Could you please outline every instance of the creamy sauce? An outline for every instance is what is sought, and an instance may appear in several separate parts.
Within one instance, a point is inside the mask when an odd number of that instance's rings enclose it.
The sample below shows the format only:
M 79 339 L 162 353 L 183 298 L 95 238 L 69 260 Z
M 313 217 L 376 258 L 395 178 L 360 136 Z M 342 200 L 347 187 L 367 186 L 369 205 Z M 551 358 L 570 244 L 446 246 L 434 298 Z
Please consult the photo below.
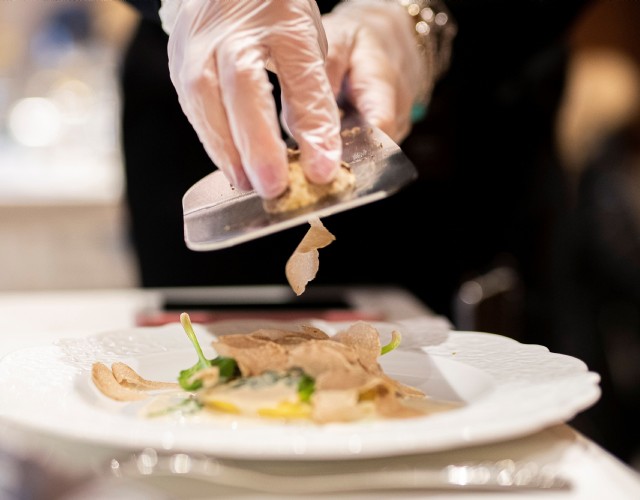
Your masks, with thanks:
M 193 404 L 197 405 L 195 398 L 192 394 L 185 392 L 181 396 L 165 394 L 160 394 L 155 396 L 137 412 L 140 418 L 177 422 L 181 424 L 206 425 L 226 428 L 234 430 L 261 427 L 272 425 L 277 426 L 289 421 L 286 419 L 266 418 L 255 415 L 239 414 L 211 410 L 201 406 L 192 406 L 183 402 L 190 400 Z M 295 419 L 295 426 L 312 426 L 317 425 L 309 419 Z
M 237 414 L 207 409 L 198 404 L 193 394 L 179 391 L 155 395 L 140 411 L 139 415 L 143 418 L 150 418 L 184 422 L 205 423 L 227 426 L 234 428 L 240 425 L 249 427 L 271 425 L 279 425 L 289 420 L 283 418 L 277 419 L 260 417 L 256 413 L 256 409 L 268 406 L 267 401 L 279 400 L 293 395 L 293 401 L 297 401 L 297 395 L 284 383 L 278 383 L 263 395 L 246 406 L 252 408 L 253 413 L 246 412 L 242 414 Z M 422 413 L 426 416 L 458 409 L 465 406 L 465 403 L 427 398 L 408 398 L 403 404 Z M 247 398 L 253 398 L 259 391 L 246 388 L 242 390 L 229 391 L 227 400 L 239 404 L 245 404 Z M 291 421 L 297 426 L 313 426 L 318 425 L 309 419 L 296 419 Z M 361 404 L 370 404 L 371 412 L 364 420 L 368 421 L 377 420 L 373 405 L 368 401 Z
M 158 394 L 150 399 L 140 410 L 139 414 L 146 418 L 158 418 L 170 415 L 179 417 L 183 417 L 201 412 L 202 407 L 195 399 L 191 393 L 180 391 L 170 391 L 172 392 Z
M 292 384 L 290 379 L 281 379 L 272 383 L 266 383 L 262 385 L 244 384 L 238 386 L 234 386 L 230 384 L 218 386 L 199 396 L 199 398 L 206 406 L 213 405 L 218 402 L 232 406 L 238 409 L 241 414 L 257 415 L 258 410 L 268 408 L 273 408 L 282 402 L 287 402 L 294 403 L 298 402 L 297 384 Z
M 268 422 L 279 423 L 290 420 L 311 425 L 316 425 L 310 418 L 311 408 L 307 403 L 300 403 L 298 388 L 303 373 L 291 372 L 282 375 L 274 372 L 266 372 L 259 376 L 239 379 L 194 394 L 183 391 L 172 391 L 158 394 L 139 411 L 142 416 L 148 418 L 159 418 L 184 421 L 214 420 L 222 425 L 230 421 L 234 425 L 245 419 L 263 425 Z M 465 403 L 426 398 L 404 398 L 402 405 L 419 412 L 425 416 L 458 409 Z M 375 406 L 372 401 L 362 401 L 359 405 L 359 410 L 370 409 L 361 412 L 363 419 L 369 421 L 381 418 L 376 415 Z

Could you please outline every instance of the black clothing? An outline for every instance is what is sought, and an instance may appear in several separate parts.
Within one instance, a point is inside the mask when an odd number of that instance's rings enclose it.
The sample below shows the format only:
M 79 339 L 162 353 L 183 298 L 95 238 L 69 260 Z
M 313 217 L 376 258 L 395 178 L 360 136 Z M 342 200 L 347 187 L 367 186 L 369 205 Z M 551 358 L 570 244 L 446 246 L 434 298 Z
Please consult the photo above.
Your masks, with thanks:
M 319 274 L 310 286 L 325 284 L 390 284 L 404 286 L 437 312 L 452 317 L 452 300 L 462 281 L 492 267 L 505 254 L 514 263 L 524 285 L 524 326 L 517 340 L 546 345 L 552 350 L 581 357 L 592 369 L 602 370 L 604 384 L 608 390 L 608 369 L 600 359 L 602 346 L 581 336 L 575 324 L 567 337 L 567 315 L 557 311 L 580 301 L 580 288 L 570 288 L 580 281 L 567 281 L 565 275 L 581 267 L 579 262 L 567 267 L 566 253 L 578 243 L 571 236 L 568 195 L 554 144 L 555 116 L 563 91 L 567 50 L 564 36 L 586 1 L 505 1 L 449 0 L 445 1 L 459 25 L 450 68 L 434 90 L 428 113 L 401 145 L 420 171 L 420 179 L 390 198 L 324 219 L 325 224 L 338 240 L 321 251 Z M 184 245 L 181 198 L 190 186 L 215 169 L 183 113 L 168 75 L 165 35 L 158 23 L 144 18 L 131 42 L 122 67 L 123 141 L 131 235 L 138 261 L 142 286 L 153 287 L 272 283 L 285 285 L 284 264 L 308 228 L 302 226 L 223 250 L 205 253 L 192 252 Z M 625 460 L 627 448 L 619 445 L 626 437 L 613 400 L 608 400 L 577 418 L 578 427 Z M 338 2 L 318 2 L 325 13 Z M 609 435 L 588 432 L 597 429 L 610 429 Z M 152 2 L 130 1 L 148 6 Z
M 467 275 L 486 269 L 500 253 L 515 254 L 524 275 L 534 288 L 544 285 L 545 246 L 554 227 L 550 225 L 563 203 L 562 179 L 553 147 L 553 116 L 562 91 L 565 51 L 562 36 L 582 2 L 482 2 L 453 0 L 448 3 L 459 25 L 450 71 L 436 88 L 427 118 L 417 125 L 402 147 L 420 170 L 420 180 L 393 197 L 325 220 L 328 229 L 336 235 L 338 241 L 322 251 L 321 267 L 315 282 L 344 284 L 389 283 L 406 286 L 439 313 L 449 314 L 452 294 Z M 285 283 L 284 264 L 306 230 L 304 226 L 229 249 L 199 254 L 187 249 L 183 241 L 181 198 L 187 188 L 214 169 L 181 109 L 167 72 L 166 37 L 158 24 L 143 19 L 131 43 L 123 65 L 123 141 L 132 232 L 143 286 Z M 546 19 L 544 31 L 524 21 L 532 18 Z M 325 13 L 338 2 L 318 2 Z M 414 236 L 421 235 L 426 244 L 418 244 Z M 135 1 L 148 9 L 151 2 Z

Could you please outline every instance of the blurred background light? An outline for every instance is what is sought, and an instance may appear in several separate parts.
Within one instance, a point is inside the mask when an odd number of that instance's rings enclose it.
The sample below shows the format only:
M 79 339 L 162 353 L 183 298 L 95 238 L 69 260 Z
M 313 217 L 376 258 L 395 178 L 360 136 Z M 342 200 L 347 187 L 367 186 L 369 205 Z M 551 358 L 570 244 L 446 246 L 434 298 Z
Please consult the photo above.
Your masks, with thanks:
M 31 147 L 43 147 L 55 144 L 60 137 L 62 116 L 57 106 L 49 99 L 37 97 L 20 99 L 10 110 L 8 122 L 10 132 L 15 141 L 23 145 Z

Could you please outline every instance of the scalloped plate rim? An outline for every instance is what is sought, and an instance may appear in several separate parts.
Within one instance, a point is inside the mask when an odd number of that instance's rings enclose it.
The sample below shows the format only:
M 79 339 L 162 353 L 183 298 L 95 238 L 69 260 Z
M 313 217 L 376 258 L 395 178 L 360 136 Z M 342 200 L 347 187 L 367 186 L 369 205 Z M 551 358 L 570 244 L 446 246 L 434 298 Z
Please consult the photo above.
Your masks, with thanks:
M 599 376 L 577 358 L 549 351 L 545 346 L 523 343 L 495 333 L 451 331 L 445 343 L 422 347 L 422 353 L 446 374 L 457 375 L 458 365 L 484 372 L 495 385 L 489 393 L 453 412 L 407 420 L 315 426 L 299 426 L 287 424 L 229 427 L 177 426 L 170 422 L 149 425 L 144 419 L 121 413 L 122 404 L 109 401 L 90 406 L 79 397 L 77 384 L 88 384 L 88 372 L 65 359 L 61 344 L 77 345 L 82 353 L 83 343 L 107 342 L 122 337 L 169 334 L 180 325 L 173 324 L 156 327 L 140 327 L 98 333 L 82 339 L 60 339 L 55 344 L 22 349 L 6 355 L 0 360 L 0 418 L 34 430 L 73 440 L 132 449 L 145 447 L 206 453 L 237 459 L 309 460 L 370 458 L 440 451 L 511 439 L 534 433 L 549 426 L 565 422 L 597 402 L 600 396 Z M 24 393 L 8 390 L 20 380 L 13 363 L 42 355 L 51 366 L 41 374 L 48 393 L 54 388 L 55 376 L 61 377 L 64 393 L 48 402 L 47 419 L 40 419 L 33 411 L 38 402 L 24 397 Z M 548 366 L 554 370 L 545 376 L 551 380 L 543 382 L 524 369 L 533 370 Z M 507 368 L 499 362 L 502 355 L 518 365 Z M 172 354 L 177 348 L 172 336 L 166 354 Z M 114 355 L 118 359 L 136 360 L 135 356 Z M 74 405 L 79 414 L 74 418 L 69 418 Z M 203 429 L 208 433 L 209 443 L 201 437 Z M 518 404 L 504 405 L 514 397 Z M 89 425 L 89 417 L 101 427 Z M 380 327 L 389 324 L 373 322 Z

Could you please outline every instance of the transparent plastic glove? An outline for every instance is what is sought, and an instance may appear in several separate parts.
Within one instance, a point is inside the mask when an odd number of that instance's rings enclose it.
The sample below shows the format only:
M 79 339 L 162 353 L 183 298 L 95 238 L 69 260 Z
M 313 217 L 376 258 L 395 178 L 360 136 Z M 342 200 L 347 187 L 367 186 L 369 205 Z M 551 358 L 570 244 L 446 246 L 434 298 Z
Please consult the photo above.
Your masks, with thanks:
M 394 1 L 362 1 L 352 0 L 338 5 L 331 13 L 324 16 L 322 20 L 328 41 L 327 71 L 335 96 L 340 94 L 355 106 L 371 124 L 378 126 L 397 142 L 401 141 L 411 130 L 411 112 L 413 105 L 419 98 L 427 75 L 426 60 L 418 51 L 409 16 L 404 8 Z
M 302 165 L 309 180 L 318 183 L 328 183 L 337 172 L 341 156 L 339 113 L 325 70 L 326 41 L 318 8 L 313 0 L 182 0 L 178 5 L 168 44 L 169 66 L 172 81 L 177 91 L 181 106 L 212 160 L 225 174 L 232 184 L 242 189 L 254 189 L 263 198 L 272 198 L 282 193 L 288 185 L 288 167 L 286 145 L 282 140 L 276 108 L 266 69 L 277 72 L 282 91 L 282 101 L 286 103 L 288 127 L 300 148 Z

